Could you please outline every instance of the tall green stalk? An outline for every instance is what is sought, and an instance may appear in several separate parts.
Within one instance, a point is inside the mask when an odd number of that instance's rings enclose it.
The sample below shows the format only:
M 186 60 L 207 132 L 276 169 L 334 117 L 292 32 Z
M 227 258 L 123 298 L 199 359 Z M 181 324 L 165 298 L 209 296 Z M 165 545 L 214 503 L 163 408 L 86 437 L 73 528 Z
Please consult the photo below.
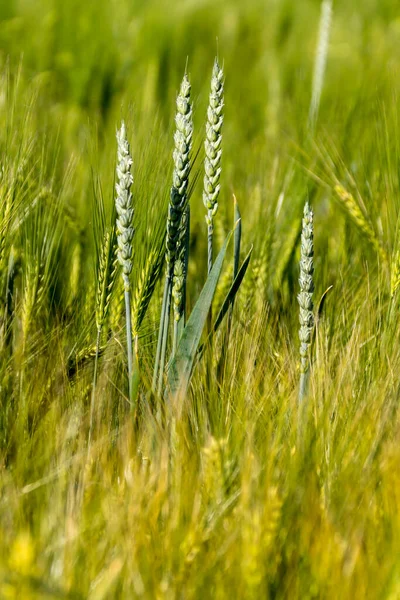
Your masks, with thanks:
M 192 111 L 190 95 L 191 86 L 187 74 L 185 73 L 176 102 L 177 110 L 175 119 L 176 127 L 174 138 L 175 147 L 173 153 L 174 166 L 173 177 L 173 184 L 171 189 L 167 223 L 166 250 L 166 274 L 164 292 L 153 380 L 153 391 L 157 390 L 161 393 L 166 356 L 172 291 L 175 262 L 179 248 L 179 238 L 182 216 L 187 204 L 187 200 L 190 165 L 190 154 L 192 146 L 193 128 Z
M 174 317 L 173 355 L 175 353 L 185 325 L 185 319 L 186 287 L 189 252 L 190 228 L 190 208 L 188 205 L 182 216 L 179 238 L 179 246 L 175 263 L 174 268 L 173 286 L 172 290 Z
M 98 265 L 96 271 L 97 286 L 96 295 L 96 323 L 97 331 L 94 370 L 91 398 L 88 444 L 89 448 L 92 435 L 94 414 L 96 386 L 97 382 L 98 364 L 102 331 L 108 314 L 117 271 L 117 259 L 115 253 L 115 227 L 113 226 L 111 231 L 106 231 L 103 237 L 102 245 L 99 249 L 99 256 Z
M 88 453 L 90 452 L 91 440 L 93 432 L 94 413 L 95 401 L 95 394 L 97 379 L 99 354 L 101 337 L 101 327 L 97 329 L 97 330 L 94 369 L 92 387 L 91 395 L 90 416 L 89 430 L 88 439 Z
M 133 364 L 132 333 L 130 307 L 130 281 L 129 276 L 132 270 L 132 243 L 134 231 L 133 224 L 133 218 L 134 212 L 132 201 L 131 187 L 133 182 L 133 178 L 131 173 L 131 169 L 133 162 L 130 152 L 130 148 L 126 133 L 125 123 L 123 121 L 120 129 L 117 133 L 117 156 L 118 160 L 117 167 L 116 197 L 115 202 L 117 214 L 117 228 L 118 260 L 122 267 L 122 274 L 124 285 L 124 292 L 126 312 L 126 327 L 129 383 L 129 398 L 131 403 L 133 403 Z

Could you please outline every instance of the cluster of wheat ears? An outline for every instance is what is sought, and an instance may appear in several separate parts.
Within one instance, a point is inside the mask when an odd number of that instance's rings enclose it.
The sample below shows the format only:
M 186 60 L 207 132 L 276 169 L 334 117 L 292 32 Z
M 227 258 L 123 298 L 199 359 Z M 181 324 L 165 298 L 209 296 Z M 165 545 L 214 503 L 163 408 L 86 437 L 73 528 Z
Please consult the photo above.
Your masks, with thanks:
M 0 25 L 0 598 L 167 598 L 248 598 L 400 598 L 400 411 L 400 353 L 398 316 L 400 307 L 400 137 L 398 64 L 400 33 L 396 11 L 386 2 L 285 1 L 172 2 L 166 12 L 159 0 L 87 3 L 76 2 L 7 2 L 15 16 Z M 44 40 L 28 34 L 49 18 Z M 22 43 L 26 48 L 20 71 L 13 50 Z M 221 59 L 216 61 L 213 41 L 218 30 Z
M 174 165 L 165 236 L 165 281 L 151 390 L 149 394 L 170 399 L 182 398 L 187 391 L 196 358 L 201 355 L 205 345 L 200 346 L 200 340 L 206 331 L 208 344 L 226 315 L 230 322 L 235 297 L 241 285 L 251 258 L 251 249 L 240 267 L 241 233 L 241 218 L 238 204 L 235 197 L 234 226 L 214 261 L 213 223 L 217 212 L 220 186 L 222 147 L 222 129 L 224 118 L 224 72 L 216 58 L 212 74 L 206 123 L 203 198 L 207 228 L 208 278 L 188 319 L 186 313 L 186 293 L 190 239 L 190 178 L 192 163 L 193 122 L 191 98 L 191 85 L 186 71 L 182 81 L 176 103 L 173 161 Z M 92 433 L 98 362 L 101 350 L 102 329 L 110 304 L 117 272 L 121 273 L 124 292 L 129 398 L 133 413 L 136 409 L 139 379 L 138 342 L 132 323 L 131 276 L 134 265 L 132 243 L 135 230 L 135 200 L 132 193 L 134 166 L 125 121 L 117 131 L 117 155 L 115 195 L 116 220 L 113 229 L 105 234 L 99 261 L 96 317 L 97 331 L 90 417 L 89 440 Z M 302 229 L 300 271 L 298 300 L 300 308 L 300 374 L 299 404 L 303 401 L 307 393 L 310 359 L 310 347 L 314 322 L 313 309 L 314 280 L 313 215 L 310 205 L 306 201 Z M 228 244 L 232 235 L 234 239 L 233 276 L 230 286 L 217 317 L 212 321 L 211 309 Z M 147 289 L 142 299 L 142 314 L 146 310 L 155 285 Z M 170 332 L 170 316 L 173 312 L 173 328 Z M 171 355 L 167 361 L 168 348 L 171 347 Z

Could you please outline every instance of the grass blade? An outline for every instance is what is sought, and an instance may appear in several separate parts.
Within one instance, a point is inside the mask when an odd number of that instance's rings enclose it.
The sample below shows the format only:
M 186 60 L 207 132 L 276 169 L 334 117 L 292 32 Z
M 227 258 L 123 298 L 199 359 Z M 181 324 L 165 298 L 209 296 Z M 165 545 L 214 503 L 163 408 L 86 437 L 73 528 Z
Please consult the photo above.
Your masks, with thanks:
M 221 272 L 223 262 L 230 239 L 232 234 L 229 234 L 225 241 L 221 250 L 215 262 L 184 329 L 176 354 L 171 363 L 168 371 L 167 388 L 168 393 L 171 398 L 178 394 L 185 394 L 189 384 L 193 366 L 201 336 L 205 325 Z
M 251 257 L 253 250 L 253 245 L 249 251 L 242 264 L 223 302 L 220 310 L 216 320 L 213 327 L 213 333 L 215 333 L 220 325 L 226 314 L 230 306 L 233 306 L 234 300 L 237 293 L 243 280 L 250 262 Z

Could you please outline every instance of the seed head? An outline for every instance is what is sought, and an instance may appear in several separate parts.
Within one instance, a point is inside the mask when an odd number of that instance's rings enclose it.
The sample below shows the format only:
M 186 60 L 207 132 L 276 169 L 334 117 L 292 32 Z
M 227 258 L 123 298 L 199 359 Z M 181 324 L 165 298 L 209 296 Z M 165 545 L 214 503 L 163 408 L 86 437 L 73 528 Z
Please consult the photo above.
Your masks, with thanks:
M 222 141 L 223 109 L 224 105 L 223 96 L 224 89 L 223 76 L 223 71 L 217 60 L 215 60 L 211 82 L 211 90 L 209 98 L 209 104 L 207 113 L 205 149 L 205 172 L 204 181 L 203 202 L 207 210 L 206 221 L 209 226 L 212 226 L 212 219 L 218 209 L 218 197 L 220 189 L 221 157 L 222 153 L 221 146 Z
M 129 275 L 132 269 L 132 243 L 134 231 L 133 224 L 133 220 L 134 210 L 132 204 L 132 199 L 131 188 L 133 181 L 131 170 L 133 162 L 130 153 L 130 149 L 126 134 L 125 122 L 122 122 L 120 130 L 116 133 L 117 141 L 117 155 L 118 161 L 116 171 L 117 171 L 116 194 L 117 227 L 118 259 L 122 267 L 122 271 L 125 290 L 129 291 L 130 288 Z
M 299 318 L 300 324 L 299 336 L 300 340 L 301 372 L 306 373 L 308 369 L 308 351 L 314 324 L 313 307 L 313 300 L 314 282 L 313 278 L 314 270 L 313 258 L 314 254 L 313 241 L 313 213 L 307 201 L 304 208 L 304 212 L 301 241 L 300 278 L 299 276 L 300 291 L 298 298 L 300 309 L 300 314 Z
M 173 158 L 174 162 L 173 183 L 170 194 L 170 200 L 168 212 L 167 226 L 166 249 L 167 276 L 172 279 L 174 271 L 174 264 L 177 250 L 180 224 L 183 211 L 187 201 L 187 196 L 190 166 L 190 154 L 192 146 L 193 128 L 192 111 L 190 97 L 191 86 L 186 73 L 185 73 L 176 102 L 177 109 L 175 118 L 176 130 L 174 137 L 174 145 Z
M 179 322 L 184 314 L 185 294 L 187 271 L 187 247 L 190 224 L 190 214 L 188 206 L 184 211 L 181 220 L 179 230 L 175 262 L 174 265 L 173 282 L 172 293 L 174 313 L 174 318 L 176 322 Z

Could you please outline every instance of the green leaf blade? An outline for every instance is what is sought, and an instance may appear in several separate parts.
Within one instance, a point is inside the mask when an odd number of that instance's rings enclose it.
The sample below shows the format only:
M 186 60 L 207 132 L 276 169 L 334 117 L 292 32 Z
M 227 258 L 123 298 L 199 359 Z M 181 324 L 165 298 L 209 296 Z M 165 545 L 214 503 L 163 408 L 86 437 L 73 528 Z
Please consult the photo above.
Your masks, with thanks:
M 199 344 L 216 289 L 221 272 L 223 263 L 228 245 L 232 234 L 229 234 L 222 247 L 190 316 L 188 320 L 175 355 L 169 367 L 167 381 L 167 394 L 171 400 L 179 394 L 185 394 L 188 388 L 193 367 Z

